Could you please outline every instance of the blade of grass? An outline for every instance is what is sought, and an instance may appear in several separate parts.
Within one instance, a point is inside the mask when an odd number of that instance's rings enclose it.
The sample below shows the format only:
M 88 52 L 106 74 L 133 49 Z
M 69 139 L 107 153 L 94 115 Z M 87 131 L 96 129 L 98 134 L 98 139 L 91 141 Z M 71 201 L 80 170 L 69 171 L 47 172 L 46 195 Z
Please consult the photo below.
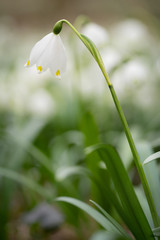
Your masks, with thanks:
M 120 201 L 117 195 L 117 194 L 106 181 L 103 180 L 105 179 L 101 179 L 101 174 L 100 176 L 96 176 L 92 175 L 90 177 L 92 182 L 94 182 L 99 190 L 100 193 L 98 194 L 102 194 L 103 199 L 108 203 L 111 205 L 109 206 L 113 206 L 119 215 L 120 217 L 124 222 L 127 225 L 129 221 L 127 212 L 125 211 L 124 210 Z M 106 207 L 106 204 L 105 205 Z
M 155 204 L 158 215 L 160 216 L 160 199 L 159 201 L 160 195 L 160 189 L 159 172 L 157 162 L 153 160 L 159 157 L 160 157 L 160 152 L 153 154 L 152 155 L 153 151 L 149 143 L 145 142 L 142 142 L 137 145 L 138 152 L 143 166 L 144 170 L 149 186 L 152 194 L 153 200 Z M 148 164 L 145 164 L 144 166 L 143 162 L 144 160 L 146 161 L 147 159 Z M 149 164 L 150 159 L 151 161 Z M 148 158 L 146 157 L 149 156 Z
M 151 162 L 152 161 L 157 159 L 160 158 L 160 151 L 159 151 L 155 153 L 150 155 L 151 156 L 147 157 L 143 163 L 143 165 L 147 165 L 146 164 Z
M 117 229 L 120 229 L 118 230 L 122 233 L 121 234 L 128 238 L 132 239 L 125 231 L 117 221 L 112 217 L 98 204 L 92 200 L 89 201 L 94 204 L 101 212 Z
M 97 151 L 99 155 L 106 165 L 114 183 L 115 187 L 120 199 L 124 209 L 128 214 L 129 221 L 128 225 L 133 234 L 136 238 L 137 240 L 148 239 L 154 239 L 153 236 L 152 231 L 150 227 L 146 217 L 138 200 L 131 183 L 126 170 L 118 154 L 114 148 L 112 146 L 108 145 L 100 144 L 98 144 L 87 148 L 87 152 L 90 153 Z
M 116 233 L 124 237 L 117 227 L 109 220 L 103 216 L 103 215 L 93 208 L 87 204 L 79 200 L 73 198 L 67 197 L 60 197 L 55 199 L 57 200 L 55 201 L 60 201 L 69 203 L 81 209 L 91 216 L 94 219 L 104 228 L 110 232 Z M 127 238 L 125 239 L 129 239 L 131 238 Z
M 153 229 L 152 229 L 154 234 L 155 235 L 153 236 L 160 237 L 160 227 L 158 227 Z

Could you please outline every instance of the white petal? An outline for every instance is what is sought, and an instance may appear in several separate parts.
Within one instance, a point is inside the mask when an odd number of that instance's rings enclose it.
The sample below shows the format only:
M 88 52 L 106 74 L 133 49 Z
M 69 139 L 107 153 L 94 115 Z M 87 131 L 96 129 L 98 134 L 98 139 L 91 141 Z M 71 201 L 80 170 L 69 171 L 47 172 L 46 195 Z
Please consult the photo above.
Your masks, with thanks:
M 45 50 L 47 46 L 51 40 L 53 35 L 53 33 L 50 33 L 48 34 L 43 38 L 35 44 L 31 51 L 30 56 L 30 61 L 29 66 L 31 66 L 37 63 L 37 61 L 41 56 Z
M 55 40 L 55 36 L 52 32 L 51 38 L 48 44 L 45 48 L 41 55 L 36 62 L 37 70 L 39 67 L 42 68 L 41 72 L 47 70 L 49 68 L 50 62 L 51 61 L 53 61 L 54 57 L 54 51 L 53 53 L 52 49 L 54 45 Z
M 29 67 L 30 60 L 27 60 L 29 61 L 25 63 L 24 67 L 27 67 L 25 68 Z
M 64 47 L 61 39 L 59 35 L 55 35 L 54 33 L 51 33 L 45 36 L 45 37 L 35 44 L 35 45 L 32 50 L 30 55 L 30 59 L 26 64 L 26 66 L 31 66 L 35 64 L 36 64 L 37 69 L 38 73 L 41 73 L 45 71 L 49 68 L 54 76 L 56 75 L 59 79 L 60 78 L 60 74 L 64 72 L 66 69 L 66 56 Z
M 39 58 L 36 63 L 38 69 L 39 66 L 42 67 L 42 70 L 46 70 L 49 68 L 54 76 L 56 75 L 59 77 L 61 73 L 62 73 L 65 71 L 66 67 L 66 59 L 65 50 L 63 44 L 59 35 L 57 35 L 53 34 L 50 41 L 43 52 Z M 59 72 L 58 73 L 58 74 L 55 73 Z
M 56 75 L 57 71 L 61 72 L 60 73 L 60 74 L 64 72 L 65 72 L 66 68 L 67 58 L 66 60 L 66 55 L 65 51 L 64 46 L 61 39 L 59 35 L 54 36 L 56 37 L 55 40 L 54 45 L 52 45 L 52 51 L 54 55 L 54 58 L 49 63 L 49 67 L 53 75 Z

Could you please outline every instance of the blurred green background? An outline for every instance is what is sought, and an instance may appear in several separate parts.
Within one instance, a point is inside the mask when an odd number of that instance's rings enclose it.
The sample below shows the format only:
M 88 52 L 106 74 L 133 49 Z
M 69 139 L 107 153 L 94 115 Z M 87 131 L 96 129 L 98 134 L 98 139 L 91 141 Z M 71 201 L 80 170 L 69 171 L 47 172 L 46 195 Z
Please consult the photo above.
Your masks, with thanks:
M 103 176 L 103 167 L 97 168 L 99 166 L 98 159 L 93 163 L 93 159 L 85 159 L 84 148 L 98 142 L 110 143 L 116 146 L 135 185 L 139 187 L 139 180 L 137 179 L 132 157 L 112 100 L 105 81 L 96 64 L 88 52 L 69 28 L 65 26 L 61 34 L 62 39 L 65 46 L 68 60 L 66 72 L 59 81 L 48 72 L 41 75 L 37 74 L 35 68 L 25 70 L 24 65 L 28 58 L 32 47 L 37 41 L 51 31 L 56 21 L 65 18 L 70 21 L 82 32 L 89 36 L 95 42 L 101 53 L 107 70 L 114 85 L 125 113 L 127 119 L 137 145 L 142 144 L 153 151 L 160 151 L 160 120 L 159 103 L 160 81 L 160 2 L 156 0 L 121 0 L 117 1 L 109 0 L 89 1 L 37 0 L 32 1 L 16 0 L 1 0 L 0 5 L 0 240 L 60 239 L 64 240 L 71 239 L 88 239 L 101 240 L 95 233 L 100 229 L 96 224 L 79 210 L 71 206 L 52 203 L 57 196 L 72 196 L 87 202 L 91 197 L 108 211 L 118 218 L 107 201 L 107 197 L 88 175 L 88 170 L 97 180 L 110 185 L 109 176 Z M 65 219 L 58 230 L 53 227 L 48 231 L 38 223 L 38 219 L 29 224 L 24 221 L 22 216 L 29 212 L 41 203 L 46 201 L 64 214 Z

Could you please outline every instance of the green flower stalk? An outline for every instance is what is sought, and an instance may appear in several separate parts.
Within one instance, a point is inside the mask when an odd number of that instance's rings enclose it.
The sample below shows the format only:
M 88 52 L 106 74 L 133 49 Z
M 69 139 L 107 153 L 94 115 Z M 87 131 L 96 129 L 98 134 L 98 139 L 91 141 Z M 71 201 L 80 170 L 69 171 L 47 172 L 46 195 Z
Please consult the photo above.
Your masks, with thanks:
M 89 38 L 82 34 L 77 31 L 77 30 L 71 23 L 64 19 L 62 19 L 56 23 L 53 29 L 53 33 L 57 35 L 61 32 L 63 25 L 63 23 L 66 23 L 74 32 L 80 39 L 84 44 L 90 52 L 96 61 L 100 68 L 103 74 L 111 93 L 114 102 L 121 121 L 128 141 L 130 148 L 132 152 L 135 163 L 141 180 L 142 184 L 148 203 L 151 213 L 155 227 L 156 227 L 160 226 L 160 223 L 155 206 L 151 193 L 145 174 L 139 157 L 134 141 L 129 128 L 125 117 L 122 109 L 115 91 L 113 86 L 106 71 L 103 61 L 99 52 L 96 46 L 95 45 Z

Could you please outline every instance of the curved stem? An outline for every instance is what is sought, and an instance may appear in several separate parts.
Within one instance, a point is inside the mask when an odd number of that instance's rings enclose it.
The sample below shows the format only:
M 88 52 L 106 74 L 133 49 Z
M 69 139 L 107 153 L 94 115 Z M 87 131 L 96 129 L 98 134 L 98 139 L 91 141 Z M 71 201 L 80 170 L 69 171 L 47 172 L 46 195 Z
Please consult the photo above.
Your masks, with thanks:
M 105 68 L 103 61 L 100 54 L 99 53 L 98 49 L 96 47 L 93 42 L 90 41 L 91 44 L 98 54 L 98 59 L 99 57 L 98 62 L 97 59 L 95 59 L 97 62 L 105 78 L 107 82 L 108 86 L 111 86 L 112 84 L 106 71 Z M 63 20 L 58 21 L 55 26 L 60 24 L 61 29 L 62 27 L 61 23 L 62 25 L 62 23 L 66 23 L 76 34 L 85 45 L 88 49 L 90 52 L 90 50 L 86 44 L 86 41 L 84 41 L 84 37 L 81 33 L 80 34 L 77 30 L 70 22 L 65 19 L 61 19 Z M 54 28 L 55 28 L 54 26 L 53 30 L 54 32 Z
M 60 26 L 59 29 L 56 34 L 60 32 L 62 28 L 62 23 L 66 23 L 76 34 L 85 45 L 91 53 L 95 59 L 99 66 L 104 76 L 109 88 L 114 102 L 118 113 L 125 132 L 131 151 L 140 177 L 142 184 L 148 203 L 151 213 L 155 227 L 156 227 L 160 226 L 160 222 L 157 213 L 156 209 L 151 193 L 145 174 L 138 154 L 134 141 L 129 128 L 125 117 L 122 109 L 115 91 L 113 86 L 106 71 L 103 61 L 100 55 L 98 50 L 92 41 L 85 36 L 79 33 L 76 29 L 71 23 L 64 19 L 58 21 L 55 26 Z

